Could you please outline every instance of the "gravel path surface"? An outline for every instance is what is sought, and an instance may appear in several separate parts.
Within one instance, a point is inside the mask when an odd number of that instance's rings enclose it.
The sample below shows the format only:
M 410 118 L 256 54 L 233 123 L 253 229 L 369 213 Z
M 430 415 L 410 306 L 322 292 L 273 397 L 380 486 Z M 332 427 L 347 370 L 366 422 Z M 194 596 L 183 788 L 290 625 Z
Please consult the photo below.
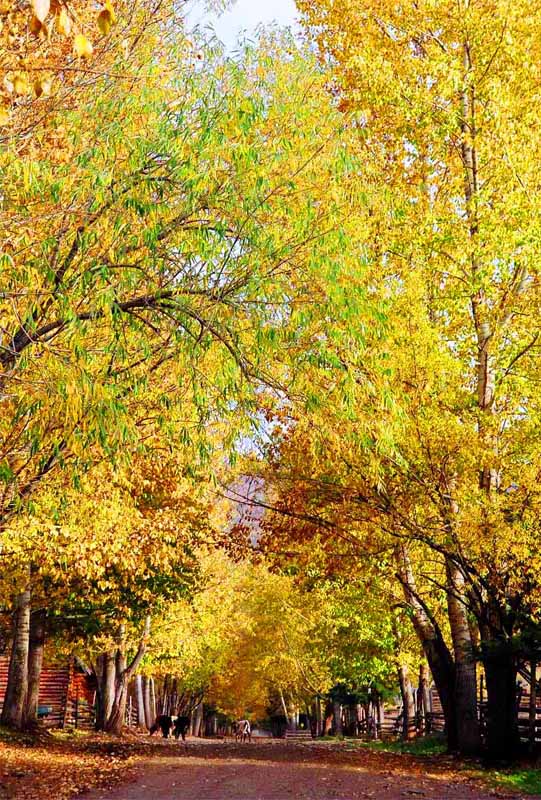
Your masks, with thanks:
M 135 782 L 113 790 L 98 790 L 84 795 L 83 800 L 196 800 L 286 800 L 293 798 L 316 800 L 361 800 L 367 798 L 378 800 L 488 800 L 495 797 L 520 797 L 505 792 L 482 788 L 465 774 L 453 772 L 453 764 L 429 759 L 424 760 L 361 749 L 347 751 L 312 745 L 296 745 L 273 742 L 260 742 L 249 745 L 191 742 L 185 750 L 181 745 L 176 751 L 169 745 L 163 748 L 163 756 L 153 756 L 140 765 Z

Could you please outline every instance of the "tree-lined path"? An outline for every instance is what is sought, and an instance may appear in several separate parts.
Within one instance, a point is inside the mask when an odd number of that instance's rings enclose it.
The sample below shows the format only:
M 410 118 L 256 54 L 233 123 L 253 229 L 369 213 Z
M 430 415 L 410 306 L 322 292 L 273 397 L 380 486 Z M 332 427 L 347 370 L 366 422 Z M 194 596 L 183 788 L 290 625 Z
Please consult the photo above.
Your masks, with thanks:
M 484 797 L 477 763 L 496 769 L 490 780 L 541 793 L 541 128 L 540 124 L 541 0 L 294 0 L 298 24 L 289 32 L 277 26 L 244 34 L 232 51 L 192 17 L 233 10 L 236 0 L 6 0 L 0 3 L 0 800 L 65 800 L 122 780 L 126 788 L 106 797 L 314 798 Z M 244 749 L 221 741 L 241 719 L 278 740 L 288 731 L 326 740 L 295 746 L 270 741 Z M 450 753 L 456 760 L 415 761 L 386 754 L 367 742 L 391 737 L 391 752 Z M 188 750 L 146 735 L 172 729 L 194 736 Z
M 339 751 L 320 745 L 297 746 L 280 742 L 268 742 L 242 746 L 232 744 L 190 743 L 186 751 L 164 746 L 164 757 L 155 757 L 145 762 L 134 782 L 113 790 L 98 790 L 85 795 L 83 800 L 177 800 L 198 800 L 203 797 L 207 800 L 286 800 L 290 798 L 310 798 L 314 800 L 327 800 L 376 798 L 380 800 L 401 800 L 405 798 L 425 798 L 429 800 L 487 800 L 494 797 L 518 797 L 504 792 L 483 789 L 466 774 L 458 775 L 429 760 L 422 760 L 367 750 Z

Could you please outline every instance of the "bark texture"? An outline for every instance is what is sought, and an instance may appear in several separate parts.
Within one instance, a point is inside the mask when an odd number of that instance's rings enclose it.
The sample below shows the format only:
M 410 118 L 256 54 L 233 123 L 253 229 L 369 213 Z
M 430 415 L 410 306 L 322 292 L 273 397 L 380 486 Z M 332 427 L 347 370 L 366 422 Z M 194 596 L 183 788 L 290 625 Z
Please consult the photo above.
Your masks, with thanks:
M 144 702 L 143 683 L 141 674 L 137 674 L 135 678 L 135 682 L 137 706 L 137 721 L 138 727 L 144 730 L 147 728 L 145 710 Z
M 151 695 L 150 691 L 151 687 L 150 682 L 150 678 L 146 676 L 143 676 L 143 693 L 144 707 L 146 726 L 149 730 L 154 722 L 154 718 L 152 717 L 151 706 Z
M 446 567 L 448 590 L 447 595 L 448 611 L 455 661 L 455 700 L 457 724 L 457 740 L 458 750 L 465 755 L 474 755 L 479 752 L 481 741 L 477 705 L 477 690 L 476 665 L 467 610 L 464 597 L 465 583 L 464 576 L 454 563 L 447 560 Z
M 126 655 L 125 628 L 120 625 L 118 636 L 118 646 L 115 654 L 114 667 L 114 692 L 113 701 L 110 713 L 105 722 L 104 728 L 107 732 L 120 735 L 125 721 L 127 699 L 129 682 L 135 673 L 146 651 L 146 643 L 150 630 L 150 617 L 147 617 L 143 634 L 137 652 L 128 666 Z
M 30 624 L 28 664 L 28 686 L 25 705 L 24 724 L 25 728 L 31 728 L 37 726 L 38 719 L 39 688 L 43 662 L 46 628 L 46 611 L 40 609 L 31 613 Z
M 334 699 L 333 704 L 333 714 L 334 736 L 343 736 L 342 720 L 342 716 L 341 712 L 342 710 L 340 702 Z
M 442 706 L 445 722 L 445 729 L 449 750 L 454 751 L 458 748 L 456 706 L 454 700 L 455 674 L 455 667 L 453 657 L 445 641 L 441 630 L 418 593 L 410 558 L 406 545 L 402 544 L 397 551 L 398 577 L 403 587 L 405 599 L 412 612 L 412 622 L 431 671 Z
M 403 705 L 403 720 L 402 739 L 414 738 L 416 734 L 415 716 L 416 712 L 413 687 L 409 678 L 407 667 L 402 664 L 398 669 L 399 682 Z
M 5 726 L 22 730 L 25 722 L 25 713 L 28 688 L 28 660 L 30 644 L 31 593 L 28 589 L 17 596 L 14 618 L 13 637 L 8 676 L 8 680 L 0 722 Z
M 128 666 L 126 655 L 125 631 L 124 626 L 120 626 L 117 639 L 117 645 L 116 649 L 103 654 L 98 660 L 96 669 L 98 704 L 96 719 L 96 729 L 120 735 L 125 720 L 126 708 L 129 682 L 136 672 L 146 650 L 146 643 L 150 629 L 150 617 L 147 617 L 143 634 L 137 652 Z M 146 719 L 148 728 L 154 720 L 149 725 Z

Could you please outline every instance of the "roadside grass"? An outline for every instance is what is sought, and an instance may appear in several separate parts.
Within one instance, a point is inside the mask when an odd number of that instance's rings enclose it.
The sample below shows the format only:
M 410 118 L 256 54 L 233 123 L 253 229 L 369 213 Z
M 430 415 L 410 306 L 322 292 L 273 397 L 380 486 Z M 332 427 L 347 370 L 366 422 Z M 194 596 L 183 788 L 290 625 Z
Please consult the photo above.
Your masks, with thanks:
M 51 729 L 49 733 L 55 740 L 62 741 L 68 741 L 90 737 L 93 732 L 89 730 L 79 729 L 72 727 L 67 727 L 60 729 Z
M 30 733 L 15 731 L 9 728 L 0 725 L 0 743 L 19 745 L 26 745 L 34 743 L 36 737 Z
M 518 766 L 506 768 L 482 768 L 476 764 L 473 768 L 473 775 L 496 789 L 508 789 L 527 795 L 541 795 L 541 768 L 530 766 Z M 373 750 L 418 756 L 439 756 L 445 754 L 446 750 L 445 739 L 441 736 L 433 735 L 407 741 L 375 741 L 363 742 L 363 746 Z M 472 770 L 472 763 L 467 761 L 462 763 L 465 770 Z
M 406 741 L 398 740 L 375 740 L 363 742 L 363 746 L 384 752 L 402 753 L 411 755 L 424 756 L 434 756 L 446 753 L 446 743 L 444 737 L 437 734 Z
M 513 790 L 528 795 L 541 795 L 541 768 L 528 767 L 517 767 L 506 769 L 488 769 L 481 773 L 482 777 L 495 787 Z
M 406 742 L 394 739 L 374 740 L 363 740 L 355 737 L 335 736 L 324 736 L 311 740 L 311 744 L 325 744 L 348 748 L 366 748 L 377 751 L 424 756 L 440 755 L 446 752 L 446 746 L 445 739 L 439 735 L 432 735 L 426 737 L 410 740 Z

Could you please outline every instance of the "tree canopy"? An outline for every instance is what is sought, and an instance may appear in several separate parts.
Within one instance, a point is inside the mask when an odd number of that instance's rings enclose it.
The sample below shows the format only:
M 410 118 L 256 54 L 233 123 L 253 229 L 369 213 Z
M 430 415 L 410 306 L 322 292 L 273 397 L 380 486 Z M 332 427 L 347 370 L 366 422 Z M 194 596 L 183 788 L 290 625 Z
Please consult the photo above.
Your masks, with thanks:
M 518 752 L 516 671 L 539 661 L 539 296 L 537 185 L 539 12 L 536 3 L 357 0 L 297 0 L 308 45 L 274 31 L 261 33 L 234 56 L 185 26 L 186 5 L 156 0 L 96 4 L 34 0 L 0 10 L 0 523 L 2 619 L 12 655 L 3 722 L 21 727 L 36 717 L 30 629 L 38 618 L 59 653 L 77 652 L 91 663 L 98 683 L 100 727 L 120 731 L 131 679 L 138 673 L 201 693 L 224 714 L 262 716 L 277 702 L 287 719 L 313 701 L 401 689 L 406 718 L 408 674 L 425 658 L 441 700 L 450 748 L 475 755 L 483 739 L 492 758 Z M 489 695 L 480 729 L 479 676 Z

